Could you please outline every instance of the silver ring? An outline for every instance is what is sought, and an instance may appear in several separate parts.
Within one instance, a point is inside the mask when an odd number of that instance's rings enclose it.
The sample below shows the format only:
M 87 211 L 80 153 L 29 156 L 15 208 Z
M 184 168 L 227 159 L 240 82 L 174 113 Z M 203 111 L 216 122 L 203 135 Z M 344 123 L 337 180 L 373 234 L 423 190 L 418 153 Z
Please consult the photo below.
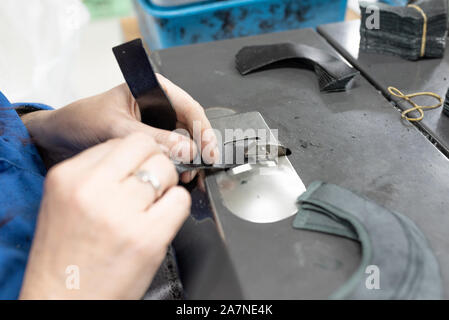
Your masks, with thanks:
M 156 191 L 158 191 L 160 189 L 161 185 L 158 179 L 153 175 L 149 172 L 144 170 L 141 170 L 137 172 L 136 171 L 135 175 L 141 182 L 146 183 L 150 183 L 155 190 Z

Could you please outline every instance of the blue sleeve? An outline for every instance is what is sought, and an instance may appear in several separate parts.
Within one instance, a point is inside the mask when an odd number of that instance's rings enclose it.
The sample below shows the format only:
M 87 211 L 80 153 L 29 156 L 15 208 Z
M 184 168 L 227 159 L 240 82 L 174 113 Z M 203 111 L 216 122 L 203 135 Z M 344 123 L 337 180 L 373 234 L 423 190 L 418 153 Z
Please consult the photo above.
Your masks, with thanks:
M 39 209 L 46 170 L 37 150 L 33 144 L 26 128 L 15 110 L 16 106 L 30 106 L 40 109 L 50 110 L 52 108 L 42 104 L 23 103 L 19 104 L 10 104 L 0 91 L 0 219 L 0 299 L 15 299 L 19 296 L 29 252 L 35 229 L 36 220 Z

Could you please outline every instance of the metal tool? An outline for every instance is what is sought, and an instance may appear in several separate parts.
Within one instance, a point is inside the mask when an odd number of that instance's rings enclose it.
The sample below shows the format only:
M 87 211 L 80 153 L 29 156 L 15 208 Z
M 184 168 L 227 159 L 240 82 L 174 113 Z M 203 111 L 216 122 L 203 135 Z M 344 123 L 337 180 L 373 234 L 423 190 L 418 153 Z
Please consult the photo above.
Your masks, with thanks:
M 232 149 L 233 157 L 234 161 L 230 163 L 206 164 L 202 162 L 200 163 L 175 163 L 176 170 L 180 174 L 184 172 L 195 170 L 220 171 L 235 168 L 242 165 L 277 161 L 277 158 L 290 155 L 291 154 L 291 150 L 285 146 L 272 144 L 259 144 L 256 142 L 255 142 L 243 147 L 243 161 L 239 161 L 237 160 L 240 148 L 235 143 Z

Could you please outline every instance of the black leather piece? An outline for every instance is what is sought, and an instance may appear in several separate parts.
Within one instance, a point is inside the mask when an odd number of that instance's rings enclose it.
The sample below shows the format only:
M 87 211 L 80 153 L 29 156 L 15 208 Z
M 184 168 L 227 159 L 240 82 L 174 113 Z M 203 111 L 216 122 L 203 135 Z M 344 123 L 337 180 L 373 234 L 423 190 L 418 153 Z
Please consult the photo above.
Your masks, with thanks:
M 167 97 L 161 87 L 157 79 L 140 38 L 134 40 L 120 45 L 113 48 L 113 52 L 132 94 L 136 100 L 140 110 L 141 116 L 141 121 L 146 124 L 158 128 L 168 130 L 172 130 L 176 129 L 176 113 Z
M 247 46 L 243 47 L 236 55 L 236 67 L 239 72 L 244 75 L 268 66 L 275 67 L 277 62 L 285 61 L 296 62 L 299 67 L 314 70 L 318 78 L 320 90 L 328 92 L 339 91 L 345 91 L 348 84 L 359 72 L 353 68 L 349 66 L 342 60 L 326 51 L 318 49 L 305 45 L 290 43 L 278 43 L 280 44 Z

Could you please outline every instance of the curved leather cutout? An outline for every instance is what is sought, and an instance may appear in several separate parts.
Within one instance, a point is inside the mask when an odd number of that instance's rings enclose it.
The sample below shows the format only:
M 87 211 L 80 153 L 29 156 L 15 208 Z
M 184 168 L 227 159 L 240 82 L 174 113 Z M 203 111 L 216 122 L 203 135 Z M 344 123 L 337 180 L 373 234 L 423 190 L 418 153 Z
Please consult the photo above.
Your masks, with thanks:
M 238 71 L 243 75 L 247 74 L 278 62 L 293 59 L 301 63 L 304 68 L 308 68 L 312 67 L 318 78 L 320 90 L 328 92 L 335 91 L 345 91 L 348 84 L 359 72 L 353 68 L 348 66 L 344 61 L 326 51 L 314 48 L 306 45 L 290 43 L 278 43 L 280 44 L 247 46 L 242 48 L 236 55 L 236 66 Z
M 141 121 L 146 124 L 158 128 L 168 130 L 172 130 L 176 129 L 176 113 L 160 85 L 157 79 L 140 38 L 135 40 L 128 42 L 113 48 L 114 54 L 121 70 L 133 96 L 136 100 L 140 110 L 141 116 Z
M 362 247 L 362 256 L 360 266 L 348 281 L 331 296 L 331 298 L 344 299 L 442 299 L 442 286 L 438 263 L 423 234 L 413 222 L 405 216 L 388 210 L 372 202 L 338 186 L 315 181 L 299 199 L 299 211 L 293 224 L 295 228 L 317 231 L 346 237 L 360 242 Z M 368 289 L 366 283 L 369 274 L 365 273 L 367 267 L 374 265 L 379 269 L 380 289 Z

